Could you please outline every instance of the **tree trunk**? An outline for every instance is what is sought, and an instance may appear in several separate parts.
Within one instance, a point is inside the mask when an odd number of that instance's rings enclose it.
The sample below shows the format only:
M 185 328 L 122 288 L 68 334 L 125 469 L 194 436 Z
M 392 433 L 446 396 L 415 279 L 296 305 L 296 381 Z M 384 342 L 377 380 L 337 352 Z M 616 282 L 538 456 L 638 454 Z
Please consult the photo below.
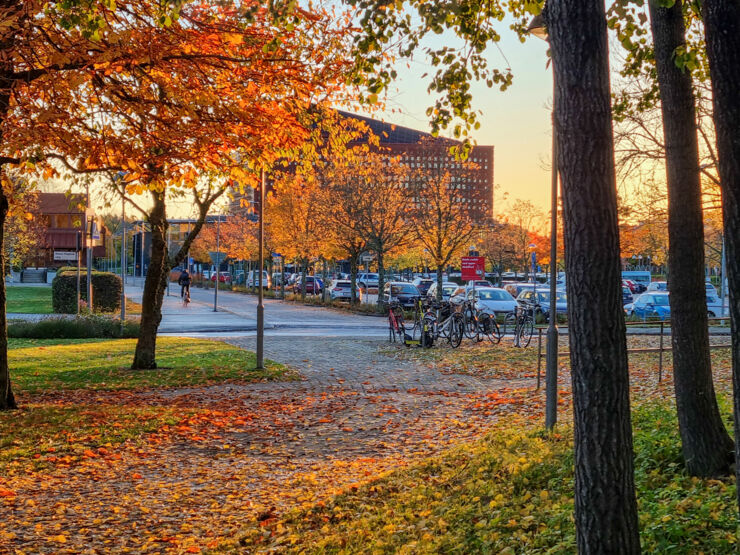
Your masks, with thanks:
M 727 473 L 732 460 L 733 444 L 721 418 L 714 390 L 710 357 L 704 269 L 704 242 L 702 204 L 695 106 L 690 73 L 677 68 L 674 55 L 677 49 L 685 44 L 685 31 L 681 0 L 677 0 L 670 8 L 661 8 L 657 0 L 650 0 L 649 4 L 664 127 L 668 192 L 669 272 L 674 384 L 680 433 L 687 472 L 697 476 L 713 476 Z
M 152 192 L 154 203 L 149 216 L 148 221 L 151 227 L 152 241 L 151 263 L 146 278 L 142 299 L 142 312 L 140 324 L 140 332 L 131 369 L 156 369 L 156 340 L 158 328 L 162 318 L 162 306 L 164 293 L 169 267 L 166 236 L 168 224 L 166 218 L 164 193 Z
M 437 302 L 441 302 L 443 297 L 442 298 L 443 288 L 443 267 L 440 263 L 436 267 L 436 277 L 437 285 L 436 298 Z
M 732 358 L 734 402 L 736 477 L 740 484 L 740 338 L 739 334 L 740 318 L 740 94 L 740 55 L 740 2 L 736 0 L 704 0 L 702 7 L 705 28 L 707 49 L 713 92 L 713 114 L 716 132 L 720 179 L 722 192 L 727 271 L 730 297 L 730 313 L 732 325 Z M 740 488 L 737 488 L 738 501 L 740 505 Z
M 350 303 L 352 306 L 356 305 L 358 300 L 357 293 L 357 285 L 358 263 L 358 255 L 350 255 L 350 270 L 351 292 L 351 296 Z
M 301 295 L 301 300 L 305 302 L 306 292 L 306 282 L 308 262 L 307 260 L 302 266 L 302 272 Z
M 0 191 L 0 307 L 2 310 L 0 314 L 0 410 L 16 409 L 17 406 L 12 389 L 9 371 L 8 356 L 6 302 L 5 267 L 4 247 L 5 233 L 4 227 L 9 207 L 8 200 L 1 189 Z
M 575 516 L 578 551 L 581 555 L 600 554 L 632 555 L 640 552 L 637 506 L 634 487 L 633 453 L 625 324 L 622 305 L 620 256 L 609 79 L 608 52 L 604 3 L 597 0 L 559 0 L 546 3 L 546 15 L 553 58 L 555 86 L 555 123 L 559 146 L 558 163 L 561 172 L 564 210 L 565 244 L 574 412 L 575 450 Z
M 383 250 L 378 248 L 377 252 L 378 266 L 378 289 L 377 306 L 380 311 L 383 307 L 383 301 L 382 294 L 385 283 L 385 278 Z

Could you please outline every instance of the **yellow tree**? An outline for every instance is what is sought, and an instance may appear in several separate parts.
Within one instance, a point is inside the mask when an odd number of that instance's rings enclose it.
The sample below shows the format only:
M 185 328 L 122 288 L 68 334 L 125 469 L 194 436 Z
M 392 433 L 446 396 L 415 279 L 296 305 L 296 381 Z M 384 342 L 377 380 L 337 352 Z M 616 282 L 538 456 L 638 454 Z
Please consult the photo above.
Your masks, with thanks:
M 448 170 L 442 169 L 423 168 L 413 173 L 410 179 L 408 191 L 413 201 L 410 220 L 417 240 L 427 251 L 437 271 L 437 299 L 441 301 L 443 269 L 457 256 L 462 254 L 476 235 L 476 227 L 471 215 L 472 206 L 470 192 L 462 189 L 466 184 L 465 171 L 454 181 Z M 467 169 L 472 169 L 472 165 L 466 163 Z

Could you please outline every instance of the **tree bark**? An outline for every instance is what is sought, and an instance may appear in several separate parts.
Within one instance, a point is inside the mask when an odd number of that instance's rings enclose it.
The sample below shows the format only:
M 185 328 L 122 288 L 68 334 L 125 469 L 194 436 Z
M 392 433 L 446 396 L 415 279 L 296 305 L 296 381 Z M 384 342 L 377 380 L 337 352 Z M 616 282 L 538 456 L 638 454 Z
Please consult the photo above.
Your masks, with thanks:
M 435 297 L 438 303 L 442 301 L 443 285 L 443 265 L 437 263 L 436 268 L 436 275 L 437 289 Z
M 382 294 L 385 283 L 384 260 L 383 251 L 382 247 L 377 249 L 378 267 L 378 291 L 377 306 L 379 310 L 383 308 L 383 301 Z
M 353 306 L 357 304 L 358 299 L 357 294 L 357 285 L 358 263 L 358 255 L 350 255 L 349 261 L 350 263 L 351 296 L 350 300 L 350 304 Z
M 580 554 L 635 554 L 640 552 L 639 533 L 635 492 L 625 324 L 621 300 L 621 273 L 609 79 L 608 53 L 604 2 L 597 0 L 552 0 L 546 4 L 545 17 L 548 25 L 555 80 L 555 123 L 559 146 L 558 161 L 562 177 L 567 281 L 574 411 L 575 449 L 575 513 L 577 545 Z
M 727 269 L 730 298 L 730 313 L 732 325 L 732 361 L 734 401 L 736 478 L 740 484 L 740 339 L 738 331 L 740 324 L 740 94 L 740 55 L 740 0 L 704 0 L 702 7 L 713 92 L 713 116 L 716 130 L 719 171 L 722 193 Z M 740 506 L 740 487 L 737 491 Z
M 4 245 L 5 236 L 4 227 L 9 207 L 9 202 L 1 189 L 0 192 L 0 307 L 2 309 L 0 316 L 0 410 L 16 409 L 17 406 L 12 389 L 9 370 L 8 354 L 6 300 Z
M 169 260 L 166 237 L 168 223 L 166 219 L 165 196 L 164 192 L 152 191 L 153 207 L 147 219 L 151 227 L 152 241 L 151 260 L 145 283 L 142 299 L 142 312 L 139 335 L 131 369 L 156 369 L 156 342 L 158 327 L 162 318 L 162 304 L 169 271 Z
M 649 5 L 663 120 L 667 169 L 669 249 L 668 266 L 670 281 L 671 333 L 673 350 L 673 369 L 679 428 L 687 471 L 694 476 L 714 476 L 728 473 L 733 453 L 733 444 L 721 418 L 714 389 L 710 357 L 704 269 L 704 234 L 695 104 L 690 72 L 676 66 L 675 51 L 685 44 L 685 29 L 681 0 L 666 8 L 660 6 L 658 0 L 650 0 Z

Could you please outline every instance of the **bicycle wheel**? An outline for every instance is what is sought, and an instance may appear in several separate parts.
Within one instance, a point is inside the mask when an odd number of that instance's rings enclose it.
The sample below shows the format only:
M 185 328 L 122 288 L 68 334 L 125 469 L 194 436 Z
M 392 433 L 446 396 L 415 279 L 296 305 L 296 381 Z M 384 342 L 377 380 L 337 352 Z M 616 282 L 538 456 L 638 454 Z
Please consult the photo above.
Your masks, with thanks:
M 479 323 L 477 318 L 474 312 L 469 308 L 463 312 L 464 322 L 464 333 L 467 338 L 479 340 L 478 337 L 478 327 Z
M 463 314 L 456 313 L 451 316 L 449 327 L 448 341 L 453 348 L 457 348 L 461 343 L 465 330 L 465 324 Z
M 534 324 L 533 320 L 530 316 L 526 316 L 524 320 L 521 323 L 519 330 L 519 346 L 523 348 L 527 347 L 530 343 L 533 334 L 534 328 Z
M 514 334 L 516 329 L 517 319 L 516 314 L 513 312 L 507 313 L 504 319 L 503 326 L 502 337 L 509 333 Z
M 404 344 L 405 342 L 405 332 L 406 334 L 405 326 L 403 318 L 403 310 L 399 308 L 394 311 L 395 315 L 396 327 L 395 331 L 398 342 Z
M 499 343 L 501 339 L 501 331 L 494 317 L 483 312 L 479 318 L 480 324 L 480 333 L 492 343 Z

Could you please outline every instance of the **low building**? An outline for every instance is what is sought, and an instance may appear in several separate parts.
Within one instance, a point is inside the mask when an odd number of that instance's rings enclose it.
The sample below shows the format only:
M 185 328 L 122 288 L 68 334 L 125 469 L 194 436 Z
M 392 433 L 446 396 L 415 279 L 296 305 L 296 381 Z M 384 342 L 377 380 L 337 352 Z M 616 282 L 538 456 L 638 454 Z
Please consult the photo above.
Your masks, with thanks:
M 63 266 L 76 264 L 77 254 L 78 235 L 84 236 L 91 222 L 95 230 L 99 230 L 94 239 L 82 240 L 81 261 L 86 261 L 88 244 L 92 251 L 93 258 L 106 256 L 105 243 L 108 232 L 102 221 L 87 205 L 85 195 L 68 195 L 64 193 L 39 193 L 36 217 L 44 228 L 44 238 L 36 253 L 26 260 L 26 267 L 53 269 Z

